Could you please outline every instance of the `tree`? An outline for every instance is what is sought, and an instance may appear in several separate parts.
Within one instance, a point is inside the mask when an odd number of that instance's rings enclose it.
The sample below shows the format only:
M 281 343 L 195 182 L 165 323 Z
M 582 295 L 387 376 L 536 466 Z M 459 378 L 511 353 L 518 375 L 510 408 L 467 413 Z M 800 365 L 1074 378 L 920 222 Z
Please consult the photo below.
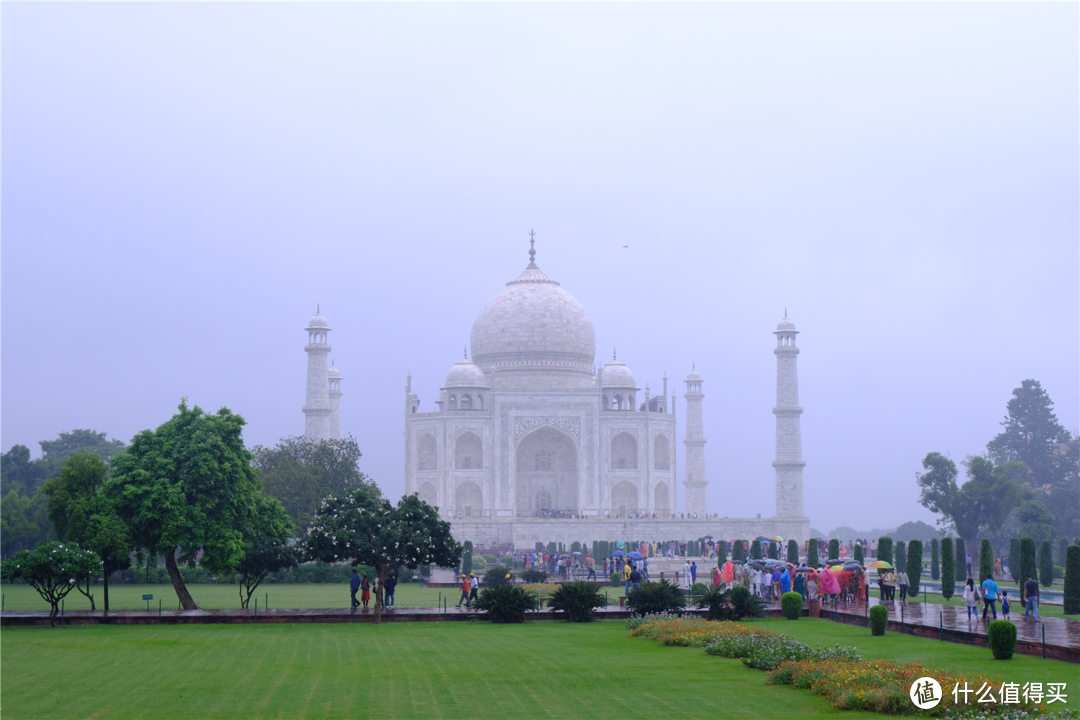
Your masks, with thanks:
M 863 563 L 865 559 L 863 547 L 861 542 L 857 542 L 854 547 L 854 558 L 856 562 Z
M 884 561 L 892 564 L 893 560 L 893 539 L 889 536 L 881 536 L 878 541 L 878 549 L 877 556 L 878 560 Z
M 1038 554 L 1038 580 L 1043 587 L 1050 587 L 1053 583 L 1053 568 L 1052 547 L 1049 540 L 1043 540 L 1039 547 Z
M 902 572 L 906 570 L 906 564 L 907 560 L 906 551 L 906 544 L 902 541 L 898 541 L 895 543 L 894 560 L 894 566 L 898 572 Z
M 260 471 L 264 494 L 279 499 L 301 535 L 306 532 L 319 508 L 322 499 L 330 495 L 340 496 L 352 488 L 365 486 L 379 494 L 377 488 L 357 466 L 362 455 L 356 439 L 351 435 L 343 439 L 317 440 L 303 436 L 282 438 L 275 447 L 255 446 L 252 450 L 253 463 Z
M 261 488 L 249 453 L 240 437 L 245 420 L 224 407 L 212 416 L 197 406 L 188 408 L 185 398 L 178 407 L 179 412 L 155 431 L 145 430 L 135 436 L 130 447 L 112 459 L 113 472 L 105 491 L 115 502 L 119 516 L 128 526 L 133 546 L 143 548 L 152 556 L 164 555 L 166 569 L 183 608 L 198 609 L 180 574 L 178 562 L 194 567 L 201 551 L 199 563 L 217 576 L 232 574 L 244 558 L 246 539 L 250 537 Z
M 966 558 L 967 557 L 965 540 L 961 537 L 956 539 L 955 548 L 955 580 L 960 581 L 964 581 L 968 576 Z
M 1080 614 L 1080 546 L 1074 544 L 1067 547 L 1066 556 L 1064 586 L 1064 614 Z
M 819 544 L 817 538 L 811 538 L 808 543 L 807 558 L 807 565 L 812 568 L 817 568 L 819 564 Z
M 252 596 L 259 585 L 271 574 L 279 570 L 299 564 L 302 558 L 299 548 L 295 543 L 293 523 L 277 500 L 273 498 L 257 497 L 254 516 L 244 542 L 244 556 L 235 569 L 240 576 L 239 589 L 242 609 L 248 608 Z
M 1036 579 L 1037 577 L 1036 547 L 1033 539 L 1029 537 L 1024 537 L 1020 539 L 1020 566 L 1021 584 L 1029 577 Z
M 1023 462 L 1027 470 L 1025 480 L 1037 488 L 1047 488 L 1064 483 L 1070 473 L 1075 474 L 1075 461 L 1069 468 L 1068 451 L 1063 455 L 1058 450 L 1058 445 L 1068 445 L 1073 439 L 1068 431 L 1059 424 L 1053 410 L 1053 403 L 1038 381 L 1027 379 L 1022 382 L 1020 387 L 1013 390 L 1012 397 L 1007 404 L 1007 415 L 1001 424 L 1004 430 L 987 444 L 988 454 L 1000 465 L 1013 460 Z
M 957 486 L 957 471 L 955 463 L 939 453 L 931 452 L 921 461 L 926 472 L 917 474 L 917 482 L 921 488 L 920 503 L 928 509 L 943 516 L 939 522 L 952 524 L 960 537 L 974 545 L 981 527 L 1001 525 L 1012 510 L 1021 493 L 1020 484 L 1012 477 L 1022 471 L 1021 466 L 1013 464 L 996 466 L 988 459 L 975 455 L 965 461 L 969 480 L 961 486 Z
M 735 540 L 732 551 L 732 561 L 736 563 L 741 563 L 746 561 L 746 548 L 743 540 Z
M 48 497 L 48 515 L 59 539 L 74 543 L 96 554 L 101 562 L 103 578 L 104 611 L 109 612 L 109 574 L 130 567 L 131 546 L 127 527 L 117 514 L 114 502 L 103 492 L 109 469 L 101 456 L 92 451 L 79 451 L 70 455 L 61 468 L 59 476 L 47 481 L 41 491 Z M 76 588 L 91 601 L 91 611 L 96 609 L 90 577 L 86 579 L 86 589 L 77 583 Z
M 941 577 L 940 566 L 940 541 L 936 538 L 931 539 L 931 579 L 937 581 Z
M 1020 540 L 1017 538 L 1010 538 L 1010 547 L 1008 559 L 1009 571 L 1010 575 L 1015 583 L 1019 583 L 1020 579 L 1020 559 L 1021 555 L 1020 546 Z
M 979 566 L 979 574 L 978 583 L 981 584 L 985 580 L 993 576 L 994 567 L 993 556 L 993 550 L 991 542 L 988 538 L 983 538 L 980 543 Z
M 1066 538 L 1060 538 L 1058 544 L 1058 563 L 1064 568 L 1066 562 L 1068 542 Z
M 952 597 L 955 591 L 955 584 L 956 580 L 955 571 L 955 558 L 952 538 L 948 537 L 942 539 L 941 546 L 942 567 L 941 578 L 941 586 L 943 598 L 947 601 Z
M 471 541 L 466 540 L 464 543 L 463 552 L 461 563 L 461 572 L 466 575 L 470 574 L 473 570 L 472 563 L 472 558 L 473 546 Z
M 922 540 L 911 540 L 907 547 L 908 551 L 906 561 L 906 571 L 909 577 L 909 594 L 913 595 L 917 595 L 919 591 L 919 587 L 922 573 L 923 547 Z
M 31 497 L 20 494 L 17 489 L 13 489 L 0 499 L 0 551 L 4 557 L 9 557 L 18 551 L 32 549 L 38 542 L 48 539 L 50 528 L 47 516 L 47 497 L 40 492 Z
M 119 440 L 107 440 L 106 433 L 87 429 L 76 429 L 69 432 L 60 432 L 56 440 L 39 442 L 42 452 L 41 460 L 46 478 L 59 476 L 63 465 L 69 457 L 79 452 L 92 452 L 101 456 L 106 462 L 126 448 L 125 443 Z
M 38 544 L 33 551 L 24 550 L 5 561 L 0 568 L 0 576 L 9 580 L 21 579 L 36 590 L 50 605 L 50 625 L 54 627 L 61 600 L 67 596 L 77 584 L 100 571 L 100 561 L 95 553 L 82 549 L 75 544 L 45 541 Z
M 775 541 L 770 541 L 768 545 L 768 557 L 771 559 L 779 559 L 779 556 L 777 544 Z
M 1021 504 L 1015 511 L 1016 519 L 1019 523 L 1019 531 L 1022 536 L 1031 536 L 1038 544 L 1045 540 L 1052 540 L 1056 535 L 1054 524 L 1055 517 L 1044 504 L 1043 499 L 1038 496 L 1042 493 L 1036 493 L 1034 497 Z
M 728 547 L 726 541 L 720 540 L 717 544 L 717 565 L 722 567 L 728 560 Z
M 762 548 L 760 540 L 754 540 L 751 545 L 751 559 L 755 559 L 759 560 L 762 559 Z
M 326 498 L 305 541 L 305 548 L 309 556 L 328 562 L 352 560 L 375 568 L 379 581 L 376 594 L 375 616 L 377 622 L 381 622 L 384 580 L 388 571 L 403 566 L 413 570 L 422 564 L 435 563 L 444 567 L 454 567 L 461 557 L 463 547 L 452 538 L 450 523 L 439 519 L 437 509 L 420 500 L 417 494 L 404 496 L 395 507 L 363 486 L 349 490 L 342 495 Z
M 797 541 L 793 539 L 789 539 L 787 549 L 787 562 L 791 563 L 798 567 L 799 564 L 799 546 Z
M 0 491 L 5 496 L 14 490 L 23 495 L 31 496 L 35 494 L 45 476 L 46 469 L 40 460 L 31 460 L 29 449 L 25 446 L 16 444 L 8 452 L 0 455 Z
M 902 524 L 894 530 L 890 532 L 890 536 L 897 540 L 901 540 L 905 542 L 916 539 L 922 540 L 925 542 L 939 536 L 938 531 L 932 526 L 920 521 L 910 521 Z
M 839 540 L 835 538 L 830 539 L 828 549 L 828 559 L 832 560 L 839 558 Z

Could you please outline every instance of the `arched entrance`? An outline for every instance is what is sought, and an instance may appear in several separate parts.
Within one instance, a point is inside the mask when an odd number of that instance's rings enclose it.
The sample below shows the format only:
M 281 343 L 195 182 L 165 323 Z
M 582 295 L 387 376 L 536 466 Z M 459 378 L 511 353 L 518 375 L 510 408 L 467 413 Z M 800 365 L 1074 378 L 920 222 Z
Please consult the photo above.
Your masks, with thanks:
M 613 486 L 611 493 L 612 501 L 612 515 L 616 517 L 626 517 L 630 513 L 638 512 L 637 488 L 630 482 L 622 481 Z
M 515 467 L 516 477 L 516 514 L 520 517 L 556 517 L 577 515 L 579 511 L 579 491 L 576 444 L 569 436 L 549 426 L 544 426 L 534 431 L 521 440 L 517 447 Z
M 481 517 L 483 513 L 483 498 L 481 489 L 475 482 L 467 481 L 458 486 L 455 492 L 455 516 L 464 519 Z

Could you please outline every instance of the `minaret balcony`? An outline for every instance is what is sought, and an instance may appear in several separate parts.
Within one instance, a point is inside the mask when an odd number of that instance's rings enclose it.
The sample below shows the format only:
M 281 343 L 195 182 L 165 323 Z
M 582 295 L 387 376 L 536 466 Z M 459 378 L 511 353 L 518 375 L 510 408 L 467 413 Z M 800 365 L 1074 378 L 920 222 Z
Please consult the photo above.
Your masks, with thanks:
M 803 408 L 796 406 L 791 406 L 787 407 L 776 407 L 771 411 L 776 415 L 801 415 L 803 412 Z

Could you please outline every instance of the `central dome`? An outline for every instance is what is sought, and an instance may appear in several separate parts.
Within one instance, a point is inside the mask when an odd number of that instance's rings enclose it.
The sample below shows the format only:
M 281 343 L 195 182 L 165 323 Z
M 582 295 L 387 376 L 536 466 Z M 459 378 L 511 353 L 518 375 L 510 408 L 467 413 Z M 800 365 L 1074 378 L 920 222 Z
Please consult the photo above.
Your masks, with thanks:
M 539 269 L 534 262 L 530 262 L 522 274 L 487 303 L 477 316 L 471 330 L 471 345 L 473 361 L 486 371 L 545 369 L 549 371 L 563 369 L 576 374 L 587 373 L 591 381 L 595 350 L 595 335 L 592 323 L 582 305 Z

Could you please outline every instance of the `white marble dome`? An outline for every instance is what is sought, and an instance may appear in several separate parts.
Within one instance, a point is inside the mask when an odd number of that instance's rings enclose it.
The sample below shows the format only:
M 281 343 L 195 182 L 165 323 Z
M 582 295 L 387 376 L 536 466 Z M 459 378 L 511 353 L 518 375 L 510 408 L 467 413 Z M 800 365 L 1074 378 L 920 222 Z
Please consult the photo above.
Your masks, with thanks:
M 531 261 L 525 271 L 488 302 L 475 319 L 471 333 L 471 347 L 473 359 L 484 370 L 492 368 L 516 369 L 534 367 L 570 369 L 591 374 L 595 355 L 595 332 L 591 321 L 583 306 L 557 283 L 546 275 Z
M 467 358 L 457 362 L 449 371 L 444 384 L 444 388 L 489 388 L 490 386 L 482 370 L 473 362 Z
M 777 328 L 777 332 L 792 332 L 796 331 L 796 327 L 787 317 L 785 312 L 785 317 L 778 323 Z
M 318 313 L 312 317 L 308 324 L 308 328 L 329 328 L 327 320 L 322 315 Z
M 332 365 L 327 371 L 328 378 L 335 379 L 339 379 L 342 377 L 340 371 L 336 367 Z
M 627 388 L 636 389 L 636 383 L 631 371 L 625 364 L 614 359 L 602 367 L 600 371 L 600 384 L 602 388 Z

